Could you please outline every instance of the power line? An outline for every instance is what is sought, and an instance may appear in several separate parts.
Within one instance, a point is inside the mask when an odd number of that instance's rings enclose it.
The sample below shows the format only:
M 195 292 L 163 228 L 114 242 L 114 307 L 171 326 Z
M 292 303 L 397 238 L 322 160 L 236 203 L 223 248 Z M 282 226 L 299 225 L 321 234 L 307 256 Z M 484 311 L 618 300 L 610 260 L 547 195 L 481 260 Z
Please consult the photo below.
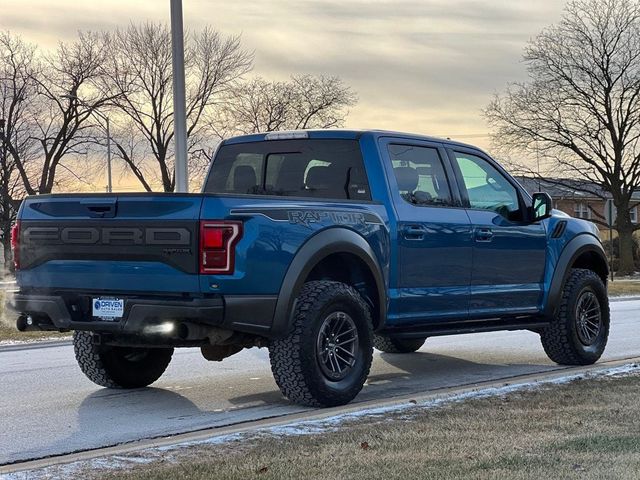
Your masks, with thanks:
M 473 134 L 466 134 L 454 135 L 450 134 L 446 135 L 434 135 L 438 137 L 451 138 L 487 138 L 492 136 L 492 134 L 488 133 L 475 133 Z

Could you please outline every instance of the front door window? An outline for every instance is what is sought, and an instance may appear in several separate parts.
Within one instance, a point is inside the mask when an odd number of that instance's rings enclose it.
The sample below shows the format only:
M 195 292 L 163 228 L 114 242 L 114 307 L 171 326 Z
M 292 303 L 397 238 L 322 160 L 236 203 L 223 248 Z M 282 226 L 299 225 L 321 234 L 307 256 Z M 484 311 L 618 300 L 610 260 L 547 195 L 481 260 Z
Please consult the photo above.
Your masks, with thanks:
M 517 190 L 498 170 L 485 160 L 477 156 L 465 153 L 455 152 L 456 161 L 460 170 L 469 200 L 470 208 L 494 211 L 511 220 L 519 220 L 521 210 Z

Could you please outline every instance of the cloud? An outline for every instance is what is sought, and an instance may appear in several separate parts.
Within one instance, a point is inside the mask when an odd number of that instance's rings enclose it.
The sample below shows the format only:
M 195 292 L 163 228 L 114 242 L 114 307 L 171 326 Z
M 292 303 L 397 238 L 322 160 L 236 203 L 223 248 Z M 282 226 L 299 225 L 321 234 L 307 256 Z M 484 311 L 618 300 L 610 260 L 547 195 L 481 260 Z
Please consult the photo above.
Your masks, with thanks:
M 349 126 L 407 130 L 430 133 L 483 133 L 488 129 L 480 113 L 494 92 L 501 90 L 507 82 L 525 78 L 525 69 L 520 60 L 522 50 L 528 40 L 545 26 L 557 20 L 562 10 L 562 4 L 556 0 L 525 1 L 485 0 L 249 0 L 233 2 L 218 0 L 184 0 L 184 15 L 186 28 L 200 28 L 208 24 L 228 34 L 242 33 L 244 46 L 255 51 L 255 72 L 268 78 L 281 79 L 296 73 L 340 75 L 358 93 L 360 101 L 349 117 Z M 138 20 L 169 20 L 169 2 L 154 0 L 95 2 L 27 0 L 3 0 L 3 14 L 0 18 L 0 28 L 12 30 L 30 40 L 50 46 L 60 39 L 72 39 L 78 29 L 111 29 Z
M 340 75 L 359 92 L 360 102 L 349 117 L 349 124 L 356 127 L 364 126 L 430 132 L 485 132 L 487 128 L 480 113 L 492 95 L 510 81 L 522 79 L 526 71 L 520 61 L 522 50 L 528 39 L 560 15 L 561 5 L 555 0 L 542 0 L 538 2 L 449 0 L 415 1 L 332 1 L 269 2 L 249 3 L 265 13 L 261 18 L 245 17 L 244 38 L 247 44 L 256 46 L 256 70 L 267 76 L 282 76 L 291 72 Z M 244 2 L 225 8 L 225 15 L 240 19 L 253 9 Z

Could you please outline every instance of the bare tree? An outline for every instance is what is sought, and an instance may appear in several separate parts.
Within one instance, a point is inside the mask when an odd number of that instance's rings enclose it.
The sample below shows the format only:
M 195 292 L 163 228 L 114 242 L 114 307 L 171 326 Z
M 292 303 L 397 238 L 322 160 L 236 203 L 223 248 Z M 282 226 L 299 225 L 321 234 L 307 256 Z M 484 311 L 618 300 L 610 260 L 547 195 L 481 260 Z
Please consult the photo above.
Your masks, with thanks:
M 337 77 L 300 75 L 292 77 L 288 82 L 270 82 L 260 77 L 240 86 L 230 107 L 231 116 L 234 120 L 237 129 L 244 133 L 251 133 L 267 131 L 338 127 L 343 126 L 349 108 L 357 102 L 356 94 Z
M 136 124 L 130 119 L 125 117 L 119 118 L 117 123 L 111 123 L 112 146 L 112 154 L 113 158 L 123 160 L 120 162 L 113 162 L 111 167 L 120 172 L 120 178 L 124 179 L 133 175 L 146 191 L 153 191 L 153 183 L 146 164 L 148 158 L 152 156 L 149 152 L 149 141 L 140 135 Z M 99 139 L 95 143 L 101 143 Z
M 171 40 L 170 31 L 165 24 L 147 23 L 139 25 L 133 25 L 106 36 L 110 49 L 110 61 L 104 68 L 103 88 L 116 98 L 114 107 L 135 130 L 137 139 L 145 139 L 140 143 L 129 134 L 123 139 L 116 137 L 116 151 L 147 191 L 151 191 L 154 181 L 159 181 L 165 191 L 173 191 L 175 182 L 173 168 L 173 118 Z M 212 141 L 211 131 L 206 120 L 209 111 L 219 102 L 223 102 L 234 83 L 251 68 L 252 55 L 241 48 L 239 37 L 224 37 L 214 30 L 208 28 L 200 32 L 187 35 L 185 49 L 185 59 L 187 127 L 190 154 Z M 190 159 L 198 159 L 197 155 L 190 155 Z
M 634 271 L 632 233 L 640 227 L 631 223 L 630 210 L 636 206 L 631 199 L 632 193 L 640 187 L 640 6 L 636 0 L 578 0 L 569 3 L 560 22 L 546 29 L 530 42 L 523 56 L 529 72 L 529 81 L 510 85 L 504 94 L 495 97 L 486 110 L 486 116 L 495 129 L 495 142 L 520 151 L 539 152 L 547 163 L 546 168 L 556 176 L 593 182 L 611 195 L 617 210 L 616 228 L 620 239 L 620 274 Z
M 63 163 L 63 159 L 69 160 L 72 156 L 85 154 L 92 143 L 94 137 L 92 133 L 95 128 L 92 112 L 107 105 L 114 98 L 105 96 L 96 89 L 96 83 L 100 76 L 106 53 L 100 36 L 89 33 L 81 33 L 77 41 L 70 43 L 60 43 L 55 51 L 44 56 L 32 73 L 32 80 L 36 86 L 36 93 L 28 105 L 29 121 L 31 125 L 28 140 L 34 153 L 33 158 L 22 158 L 17 151 L 11 151 L 27 194 L 50 193 L 60 182 L 61 178 L 70 178 L 74 181 L 81 180 L 81 175 Z M 64 170 L 61 176 L 59 169 Z
M 37 91 L 34 73 L 36 68 L 35 47 L 26 43 L 19 37 L 13 36 L 7 32 L 1 32 L 0 37 L 0 229 L 4 255 L 5 267 L 11 268 L 10 230 L 17 212 L 17 204 L 24 194 L 24 189 L 17 170 L 16 156 L 24 161 L 33 159 L 34 148 L 30 138 L 31 128 L 28 106 L 34 101 Z

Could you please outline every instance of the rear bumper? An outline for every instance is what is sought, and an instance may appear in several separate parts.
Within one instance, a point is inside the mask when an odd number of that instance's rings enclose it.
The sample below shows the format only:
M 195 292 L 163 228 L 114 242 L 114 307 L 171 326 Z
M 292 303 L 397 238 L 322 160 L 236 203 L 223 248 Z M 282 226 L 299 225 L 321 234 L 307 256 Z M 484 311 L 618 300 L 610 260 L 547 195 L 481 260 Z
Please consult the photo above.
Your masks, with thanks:
M 7 305 L 20 315 L 31 315 L 34 319 L 34 323 L 57 329 L 134 334 L 144 334 L 145 327 L 162 323 L 167 321 L 196 323 L 211 326 L 215 326 L 241 332 L 268 336 L 271 329 L 277 296 L 218 296 L 209 298 L 171 299 L 159 297 L 129 297 L 118 294 L 114 295 L 98 294 L 63 294 L 53 295 L 20 292 L 14 295 L 13 300 Z M 112 321 L 106 321 L 92 316 L 91 309 L 92 297 L 116 296 L 124 299 L 124 313 L 122 318 Z

